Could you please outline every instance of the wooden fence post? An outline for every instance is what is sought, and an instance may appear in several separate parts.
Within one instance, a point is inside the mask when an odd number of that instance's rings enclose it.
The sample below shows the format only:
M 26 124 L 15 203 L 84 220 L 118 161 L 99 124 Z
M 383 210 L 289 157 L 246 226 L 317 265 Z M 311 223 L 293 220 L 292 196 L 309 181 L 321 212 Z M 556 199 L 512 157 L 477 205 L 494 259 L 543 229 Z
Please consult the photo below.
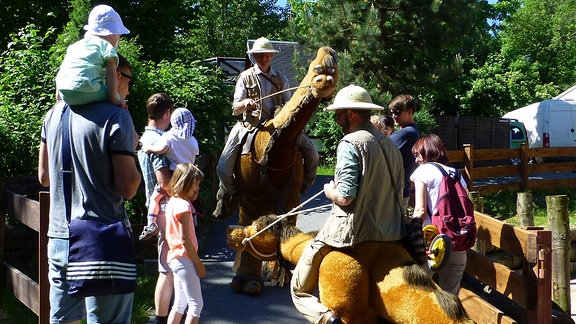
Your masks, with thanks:
M 472 201 L 474 205 L 474 210 L 479 212 L 482 213 L 484 212 L 484 203 L 483 199 L 478 191 L 471 191 L 473 192 L 469 192 L 469 196 Z M 488 245 L 488 243 L 482 240 L 478 239 L 476 239 L 475 245 L 471 248 L 475 251 L 476 251 L 482 255 L 485 255 Z
M 471 199 L 474 205 L 474 210 L 479 212 L 484 213 L 484 203 L 483 199 L 478 191 L 471 191 L 473 192 L 469 192 L 470 199 Z
M 5 189 L 7 180 L 4 178 L 0 178 L 0 322 L 4 321 L 4 293 L 6 285 L 5 284 L 5 272 L 4 268 L 5 250 L 5 236 L 6 214 L 7 209 L 6 202 Z
M 47 236 L 49 221 L 50 196 L 49 192 L 44 191 L 39 193 L 39 198 L 40 208 L 38 238 L 38 275 L 39 297 L 39 306 L 38 315 L 40 324 L 49 322 L 50 318 L 50 302 L 49 298 L 50 284 L 48 277 L 49 268 L 47 250 L 48 240 Z
M 530 158 L 527 153 L 528 147 L 527 143 L 522 143 L 520 148 L 521 150 L 521 163 L 520 168 L 521 186 L 521 190 L 526 190 L 526 189 L 528 185 L 529 176 L 527 171 L 527 167 Z
M 533 210 L 533 197 L 531 191 L 526 191 L 524 192 L 518 192 L 517 195 L 516 211 L 519 219 L 520 226 L 524 228 L 531 227 L 535 225 L 534 221 Z
M 469 180 L 470 180 L 468 184 L 468 190 L 472 190 L 470 189 L 473 188 L 473 181 L 474 177 L 473 172 L 474 164 L 473 149 L 473 145 L 471 144 L 464 144 L 463 146 L 465 154 L 465 159 L 464 163 L 466 172 Z
M 571 241 L 569 225 L 568 203 L 568 199 L 566 195 L 559 195 L 555 196 L 546 196 L 548 222 L 548 226 L 552 233 L 552 300 L 556 303 L 569 314 L 571 314 L 570 287 L 570 247 Z

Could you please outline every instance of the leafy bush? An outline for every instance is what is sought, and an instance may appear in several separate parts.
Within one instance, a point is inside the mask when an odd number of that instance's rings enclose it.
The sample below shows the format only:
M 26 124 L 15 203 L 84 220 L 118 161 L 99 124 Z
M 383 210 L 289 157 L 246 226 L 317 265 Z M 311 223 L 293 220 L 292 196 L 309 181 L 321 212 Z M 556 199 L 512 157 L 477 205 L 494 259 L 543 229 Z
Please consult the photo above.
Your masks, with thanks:
M 144 122 L 146 118 L 145 102 L 152 93 L 165 92 L 174 100 L 176 107 L 186 107 L 193 113 L 197 123 L 194 135 L 199 142 L 201 154 L 207 153 L 219 155 L 223 147 L 224 133 L 224 127 L 232 120 L 231 111 L 231 101 L 232 89 L 223 83 L 214 70 L 203 65 L 199 62 L 190 63 L 179 60 L 170 62 L 164 61 L 157 64 L 151 63 L 144 65 L 138 75 L 139 89 L 147 89 L 129 97 L 138 101 L 138 112 L 132 112 L 133 115 L 138 114 L 138 121 L 137 126 L 141 122 L 140 117 L 143 112 Z
M 62 52 L 60 47 L 67 46 L 61 42 L 56 45 L 56 37 L 53 28 L 44 33 L 33 25 L 29 25 L 13 36 L 9 48 L 0 55 L 0 149 L 3 153 L 0 157 L 0 176 L 11 177 L 36 174 L 42 122 L 45 115 L 55 102 L 55 84 L 54 79 L 57 72 L 52 66 L 58 66 L 62 56 L 54 54 Z M 136 82 L 129 96 L 130 111 L 137 130 L 141 132 L 147 122 L 146 101 L 151 94 L 158 92 L 165 92 L 173 98 L 177 106 L 189 107 L 198 122 L 195 135 L 199 142 L 201 153 L 207 153 L 213 156 L 219 156 L 224 143 L 224 128 L 233 118 L 230 113 L 231 91 L 230 87 L 224 84 L 216 71 L 197 62 L 187 62 L 182 60 L 155 62 L 140 62 L 138 58 L 141 48 L 138 44 L 138 38 L 122 41 L 119 50 L 133 65 Z M 140 218 L 143 213 L 143 198 L 138 196 L 126 205 L 132 218 Z M 204 202 L 210 207 L 212 190 L 203 190 L 201 194 Z M 205 180 L 203 188 L 214 187 L 214 183 Z M 215 170 L 204 170 L 209 174 Z M 206 180 L 212 179 L 207 175 Z
M 43 117 L 46 112 L 54 102 L 54 79 L 55 71 L 46 68 L 50 58 L 49 51 L 44 49 L 46 44 L 54 41 L 54 30 L 50 29 L 43 34 L 33 25 L 29 25 L 16 35 L 12 35 L 12 40 L 7 49 L 0 54 L 0 152 L 0 176 L 31 175 L 37 166 L 38 146 L 40 142 L 40 133 Z

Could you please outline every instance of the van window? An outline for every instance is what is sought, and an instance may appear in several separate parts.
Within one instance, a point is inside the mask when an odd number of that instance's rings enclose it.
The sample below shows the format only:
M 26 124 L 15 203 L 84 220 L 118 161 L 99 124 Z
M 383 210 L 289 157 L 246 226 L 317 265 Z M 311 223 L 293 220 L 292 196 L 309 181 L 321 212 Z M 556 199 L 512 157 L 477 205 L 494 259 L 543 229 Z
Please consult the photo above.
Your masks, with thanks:
M 513 126 L 512 128 L 511 126 L 511 140 L 524 140 L 524 136 L 522 131 L 517 127 Z

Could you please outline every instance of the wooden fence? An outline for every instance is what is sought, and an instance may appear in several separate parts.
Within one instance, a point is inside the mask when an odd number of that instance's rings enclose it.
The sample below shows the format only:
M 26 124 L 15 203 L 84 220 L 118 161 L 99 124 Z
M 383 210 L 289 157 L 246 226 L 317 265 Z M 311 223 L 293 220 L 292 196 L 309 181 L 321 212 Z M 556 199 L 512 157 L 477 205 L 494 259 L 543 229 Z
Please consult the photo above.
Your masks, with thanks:
M 482 195 L 502 191 L 510 191 L 514 192 L 539 189 L 572 188 L 576 187 L 576 162 L 530 163 L 532 158 L 545 158 L 576 157 L 576 147 L 548 148 L 528 148 L 526 144 L 517 149 L 474 149 L 472 145 L 466 144 L 462 150 L 448 151 L 448 158 L 451 164 L 457 165 L 463 172 L 468 184 L 468 191 L 477 191 Z M 493 165 L 481 166 L 482 162 L 495 162 L 500 162 Z M 513 159 L 519 161 L 519 165 L 514 165 L 509 162 Z
M 0 265 L 3 265 L 2 270 L 5 288 L 13 293 L 15 297 L 24 304 L 38 316 L 38 323 L 49 323 L 49 292 L 48 271 L 47 248 L 48 238 L 46 234 L 48 230 L 49 204 L 49 192 L 39 192 L 39 201 L 28 198 L 24 195 L 18 194 L 8 191 L 4 191 L 3 200 L 0 206 L 1 213 L 0 220 Z M 6 216 L 25 225 L 38 233 L 38 264 L 37 279 L 32 278 L 6 261 L 5 258 L 6 244 L 5 240 L 6 236 L 5 230 Z M 3 308 L 3 304 L 2 293 L 0 293 L 0 307 Z
M 475 212 L 478 231 L 478 240 L 497 247 L 521 259 L 521 270 L 513 270 L 502 264 L 494 262 L 478 251 L 469 250 L 467 254 L 467 262 L 463 284 L 459 296 L 468 313 L 476 323 L 512 323 L 543 324 L 552 323 L 552 309 L 551 294 L 552 290 L 551 271 L 551 232 L 547 230 L 525 230 L 502 222 L 480 212 Z
M 476 218 L 478 226 L 478 238 L 518 256 L 522 259 L 522 270 L 512 270 L 503 265 L 490 261 L 479 252 L 469 251 L 466 275 L 504 296 L 514 305 L 505 311 L 485 300 L 482 292 L 467 288 L 461 290 L 460 296 L 466 309 L 477 323 L 551 323 L 551 281 L 550 270 L 551 236 L 550 231 L 521 229 L 501 222 L 476 211 Z M 0 262 L 6 287 L 29 308 L 39 316 L 39 323 L 48 323 L 49 305 L 48 299 L 49 285 L 47 277 L 47 233 L 49 202 L 49 193 L 41 192 L 37 201 L 20 194 L 7 191 L 0 184 L 0 192 L 4 193 L 0 206 Z M 576 177 L 549 180 L 533 175 L 563 172 L 572 172 L 576 170 L 576 162 L 529 164 L 528 157 L 576 156 L 576 148 L 540 149 L 531 149 L 524 147 L 517 149 L 482 149 L 474 150 L 470 144 L 462 150 L 449 152 L 450 163 L 461 163 L 470 191 L 478 191 L 482 194 L 501 191 L 517 191 L 544 188 L 573 187 L 576 183 Z M 34 280 L 5 261 L 5 232 L 6 216 L 16 220 L 38 232 L 38 278 Z M 507 160 L 519 158 L 522 163 L 515 165 L 477 166 L 479 161 Z M 215 164 L 214 159 L 200 162 L 206 166 Z M 505 177 L 505 184 L 485 179 L 496 179 Z M 216 191 L 216 180 L 213 173 L 210 177 L 215 186 L 211 190 Z M 0 292 L 0 308 L 4 306 Z

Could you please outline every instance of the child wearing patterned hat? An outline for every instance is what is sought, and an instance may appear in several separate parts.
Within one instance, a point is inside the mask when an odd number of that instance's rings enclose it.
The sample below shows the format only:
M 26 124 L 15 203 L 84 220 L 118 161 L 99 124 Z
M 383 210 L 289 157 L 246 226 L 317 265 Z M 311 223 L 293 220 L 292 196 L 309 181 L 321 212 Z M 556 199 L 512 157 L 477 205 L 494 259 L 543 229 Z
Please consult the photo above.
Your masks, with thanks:
M 88 20 L 88 24 L 83 27 L 86 31 L 84 38 L 69 46 L 56 78 L 57 100 L 63 100 L 71 105 L 80 105 L 107 100 L 116 105 L 126 108 L 126 101 L 118 94 L 118 79 L 116 75 L 116 70 L 119 60 L 116 48 L 120 40 L 120 35 L 131 33 L 128 29 L 124 27 L 120 16 L 112 7 L 105 5 L 98 5 L 91 10 Z
M 174 170 L 179 163 L 189 163 L 194 164 L 196 156 L 199 155 L 199 147 L 198 142 L 193 135 L 196 125 L 196 121 L 192 113 L 186 108 L 176 108 L 171 116 L 171 129 L 163 133 L 161 139 L 157 141 L 154 145 L 146 147 L 142 147 L 142 150 L 148 153 L 164 154 L 170 161 L 170 170 Z M 139 238 L 141 240 L 146 240 L 157 234 L 159 231 L 158 225 L 156 224 L 160 201 L 167 193 L 157 185 L 150 198 L 149 206 L 148 223 L 144 228 Z

